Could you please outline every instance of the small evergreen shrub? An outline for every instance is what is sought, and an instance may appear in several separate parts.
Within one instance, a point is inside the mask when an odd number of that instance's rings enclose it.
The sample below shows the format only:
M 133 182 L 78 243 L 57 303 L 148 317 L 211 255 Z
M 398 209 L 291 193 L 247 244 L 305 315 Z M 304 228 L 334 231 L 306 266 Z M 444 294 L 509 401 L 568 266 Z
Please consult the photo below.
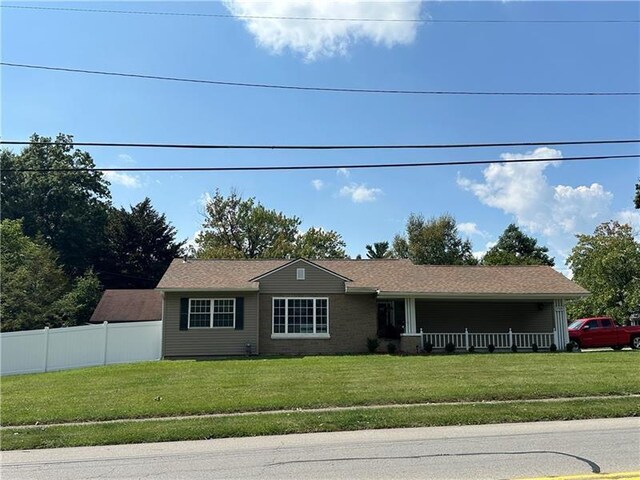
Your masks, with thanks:
M 470 345 L 468 349 L 468 353 L 474 353 L 475 351 L 475 347 L 474 345 Z
M 432 343 L 430 342 L 426 342 L 424 346 L 424 350 L 426 353 L 430 353 L 432 352 L 434 347 Z
M 537 344 L 538 343 L 533 343 L 531 346 L 533 353 L 538 352 L 539 348 Z
M 494 346 L 496 345 L 490 344 L 489 344 L 487 348 L 488 348 L 489 353 L 493 353 L 494 352 L 496 347 Z
M 369 352 L 370 353 L 375 353 L 379 346 L 379 342 L 377 338 L 368 338 L 367 341 L 367 348 Z
M 455 351 L 456 347 L 454 343 L 450 342 L 445 345 L 445 351 L 448 353 L 452 353 Z
M 550 352 L 555 352 L 557 351 L 557 347 L 555 343 L 552 343 L 549 348 Z
M 518 346 L 517 348 L 516 344 L 512 344 L 511 349 L 511 350 L 513 353 L 517 353 L 518 351 Z
M 389 342 L 387 345 L 387 350 L 390 355 L 396 354 L 397 346 L 395 343 Z

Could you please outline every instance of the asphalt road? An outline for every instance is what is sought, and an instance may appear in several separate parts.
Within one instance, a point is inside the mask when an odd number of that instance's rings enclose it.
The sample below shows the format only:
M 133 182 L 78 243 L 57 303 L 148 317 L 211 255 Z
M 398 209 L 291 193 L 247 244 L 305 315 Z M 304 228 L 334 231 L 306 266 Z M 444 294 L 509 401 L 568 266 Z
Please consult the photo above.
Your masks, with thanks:
M 331 479 L 392 478 L 466 479 L 535 477 L 557 475 L 618 472 L 640 470 L 640 418 L 624 418 L 580 421 L 361 431 L 131 445 L 6 452 L 1 457 L 2 479 L 103 479 L 107 478 L 194 479 L 288 479 L 324 478 Z

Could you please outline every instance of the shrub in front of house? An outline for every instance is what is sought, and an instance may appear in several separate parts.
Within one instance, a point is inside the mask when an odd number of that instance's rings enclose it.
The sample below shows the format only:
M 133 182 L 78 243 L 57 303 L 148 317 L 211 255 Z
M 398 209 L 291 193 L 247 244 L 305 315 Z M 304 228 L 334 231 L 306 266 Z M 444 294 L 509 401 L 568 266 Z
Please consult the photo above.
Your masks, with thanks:
M 487 348 L 488 348 L 489 353 L 493 353 L 494 352 L 496 347 L 495 346 L 494 344 L 489 344 Z
M 430 342 L 426 342 L 424 346 L 424 350 L 426 353 L 430 353 L 432 352 L 434 347 L 432 343 Z
M 531 348 L 534 353 L 537 352 L 538 352 L 539 348 L 537 344 L 538 343 L 532 343 Z
M 367 338 L 367 348 L 370 354 L 371 353 L 375 353 L 379 346 L 379 342 L 377 338 Z
M 552 343 L 549 348 L 550 352 L 555 352 L 557 351 L 557 347 L 555 343 Z
M 574 342 L 570 342 L 568 343 L 567 343 L 565 348 L 566 350 L 566 352 L 573 352 L 575 348 L 575 344 Z
M 475 347 L 474 345 L 470 345 L 468 349 L 468 353 L 474 353 L 475 351 Z
M 390 355 L 391 355 L 395 354 L 397 349 L 397 345 L 394 343 L 393 342 L 389 342 L 387 345 L 387 350 Z
M 513 353 L 517 353 L 518 351 L 518 346 L 517 348 L 516 344 L 512 344 L 511 346 L 511 350 Z
M 448 353 L 452 353 L 455 351 L 456 347 L 454 343 L 450 342 L 445 345 L 445 351 Z

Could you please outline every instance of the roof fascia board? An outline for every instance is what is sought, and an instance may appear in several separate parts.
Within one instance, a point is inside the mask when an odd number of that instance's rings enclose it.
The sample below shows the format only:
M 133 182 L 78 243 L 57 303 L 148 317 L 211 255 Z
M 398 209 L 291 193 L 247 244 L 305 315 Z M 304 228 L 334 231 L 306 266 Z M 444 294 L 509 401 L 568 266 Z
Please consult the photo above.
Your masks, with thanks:
M 590 295 L 587 293 L 583 294 L 577 293 L 558 293 L 550 294 L 538 293 L 534 294 L 516 293 L 438 293 L 382 291 L 378 293 L 378 298 L 393 298 L 404 297 L 420 299 L 447 300 L 452 299 L 463 300 L 542 300 L 565 299 L 580 298 Z
M 256 287 L 225 287 L 221 288 L 156 288 L 156 290 L 163 292 L 227 292 L 258 292 L 260 288 Z

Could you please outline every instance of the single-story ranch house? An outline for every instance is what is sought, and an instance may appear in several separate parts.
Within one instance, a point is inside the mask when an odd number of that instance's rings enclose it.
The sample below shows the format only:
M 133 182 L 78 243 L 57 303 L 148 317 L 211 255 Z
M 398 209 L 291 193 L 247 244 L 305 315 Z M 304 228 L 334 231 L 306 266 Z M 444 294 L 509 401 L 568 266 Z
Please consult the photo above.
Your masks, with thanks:
M 175 259 L 171 264 L 156 289 L 162 292 L 163 352 L 164 358 L 223 356 L 253 354 L 325 354 L 366 352 L 368 338 L 379 338 L 382 347 L 393 341 L 405 352 L 414 353 L 429 343 L 439 349 L 452 342 L 459 348 L 486 348 L 491 344 L 498 348 L 531 348 L 533 344 L 547 349 L 553 343 L 562 349 L 568 341 L 565 300 L 586 296 L 588 292 L 548 266 L 449 266 L 415 265 L 409 260 L 191 260 Z

